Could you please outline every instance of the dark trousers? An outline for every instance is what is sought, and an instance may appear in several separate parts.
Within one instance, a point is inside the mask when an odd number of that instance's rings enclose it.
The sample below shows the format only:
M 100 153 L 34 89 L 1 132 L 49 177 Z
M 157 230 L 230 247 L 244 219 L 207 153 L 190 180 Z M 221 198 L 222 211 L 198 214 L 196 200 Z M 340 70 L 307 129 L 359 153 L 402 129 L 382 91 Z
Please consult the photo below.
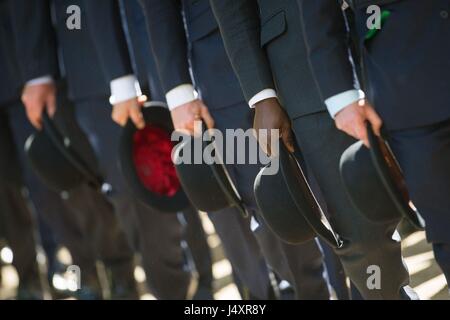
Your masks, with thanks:
M 201 221 L 199 213 L 195 208 L 191 207 L 191 208 L 183 212 L 184 228 L 184 238 L 189 248 L 189 251 L 195 266 L 195 268 L 198 274 L 198 288 L 199 294 L 201 293 L 205 295 L 198 298 L 206 298 L 210 295 L 212 295 L 213 289 L 213 279 L 212 264 L 213 264 L 211 252 L 207 241 L 207 237 Z M 208 297 L 212 299 L 212 296 Z
M 264 300 L 270 298 L 271 287 L 268 268 L 257 241 L 250 229 L 250 220 L 243 217 L 239 211 L 234 208 L 228 208 L 208 214 L 213 224 L 217 234 L 221 240 L 225 255 L 232 265 L 235 275 L 243 288 L 249 291 L 249 294 L 252 298 Z
M 18 158 L 17 151 L 6 108 L 1 108 L 0 113 L 0 219 L 2 235 L 8 243 L 14 254 L 13 264 L 18 273 L 21 287 L 32 286 L 40 288 L 38 267 L 36 257 L 36 226 L 30 206 L 29 199 L 26 192 L 20 165 L 18 165 Z
M 20 286 L 24 288 L 32 286 L 36 289 L 40 289 L 41 287 L 39 272 L 36 253 L 36 226 L 31 211 L 28 206 L 29 205 L 27 197 L 24 194 L 24 189 L 16 186 L 6 186 L 2 185 L 0 188 L 0 213 L 2 216 L 3 228 L 5 233 L 5 237 L 14 254 L 13 264 L 19 276 Z
M 389 143 L 402 169 L 409 192 L 412 201 L 426 221 L 427 240 L 433 244 L 436 259 L 443 271 L 448 283 L 450 279 L 450 160 L 450 119 L 443 122 L 427 126 L 389 132 Z
M 345 192 L 339 173 L 339 164 L 341 155 L 346 148 L 356 141 L 336 129 L 333 121 L 326 112 L 321 112 L 301 117 L 293 120 L 293 129 L 297 138 L 301 156 L 305 159 L 306 164 L 316 179 L 326 203 L 329 216 L 336 230 L 345 241 L 345 245 L 339 249 L 335 250 L 341 261 L 345 271 L 360 292 L 364 299 L 399 299 L 406 298 L 403 289 L 409 283 L 409 276 L 402 259 L 400 243 L 391 239 L 398 223 L 384 224 L 373 224 L 366 220 L 352 205 Z M 381 271 L 381 285 L 379 289 L 375 288 L 370 289 L 367 283 L 370 275 L 369 266 L 378 266 Z
M 256 176 L 260 168 L 258 164 L 237 164 L 233 165 L 228 165 L 228 169 L 244 201 L 253 212 L 255 218 L 259 221 L 259 226 L 254 233 L 263 254 L 268 264 L 281 279 L 289 282 L 294 288 L 298 299 L 330 299 L 329 290 L 324 275 L 325 266 L 323 262 L 323 255 L 319 244 L 314 240 L 302 245 L 291 245 L 283 242 L 275 236 L 258 216 L 258 210 L 253 190 L 253 184 Z M 223 132 L 227 129 L 241 129 L 246 130 L 252 127 L 253 114 L 245 102 L 219 109 L 211 109 L 210 111 L 215 121 L 215 127 Z

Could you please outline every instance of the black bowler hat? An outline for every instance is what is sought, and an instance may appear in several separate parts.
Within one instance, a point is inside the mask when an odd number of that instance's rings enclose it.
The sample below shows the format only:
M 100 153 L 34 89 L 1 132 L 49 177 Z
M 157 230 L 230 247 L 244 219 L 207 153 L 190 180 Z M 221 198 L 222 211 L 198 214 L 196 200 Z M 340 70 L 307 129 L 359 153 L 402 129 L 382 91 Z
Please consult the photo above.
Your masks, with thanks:
M 289 152 L 280 140 L 280 150 L 278 158 L 272 161 L 279 161 L 280 170 L 275 174 L 267 174 L 268 166 L 262 168 L 255 180 L 254 189 L 256 198 L 261 214 L 268 225 L 283 241 L 294 244 L 302 243 L 312 239 L 318 235 L 333 247 L 337 248 L 342 246 L 342 241 L 334 231 L 324 214 L 311 190 L 301 167 L 294 155 Z
M 34 132 L 27 140 L 25 144 L 25 152 L 32 167 L 39 178 L 51 189 L 58 192 L 69 191 L 83 183 L 87 183 L 96 189 L 100 189 L 102 185 L 102 180 L 99 176 L 95 174 L 74 149 L 69 138 L 64 136 L 55 125 L 46 112 L 43 112 L 43 126 L 42 130 Z
M 202 134 L 198 137 L 183 135 L 183 139 L 177 146 L 174 153 L 174 160 L 177 172 L 184 189 L 190 201 L 198 210 L 206 212 L 212 212 L 231 207 L 237 208 L 243 216 L 248 216 L 248 211 L 223 162 L 220 153 L 214 154 L 216 161 L 213 159 L 203 159 L 204 149 L 210 147 L 213 143 L 209 137 L 206 142 L 202 138 L 205 133 L 204 129 L 206 125 L 202 124 Z M 199 151 L 201 158 L 196 164 L 196 157 L 195 153 Z M 184 161 L 186 157 L 189 161 Z M 194 147 L 198 144 L 199 148 Z M 187 157 L 185 152 L 189 154 Z
M 370 149 L 366 148 L 361 141 L 356 143 L 351 146 L 343 153 L 340 164 L 341 176 L 348 194 L 356 208 L 370 221 L 383 223 L 395 221 L 403 217 L 409 220 L 416 228 L 421 229 L 425 228 L 425 223 L 416 208 L 412 205 L 401 170 L 386 140 L 375 135 L 369 123 L 367 127 Z
M 173 131 L 173 126 L 169 110 L 163 102 L 148 102 L 142 110 L 145 126 L 142 130 L 137 129 L 131 119 L 124 128 L 120 137 L 119 156 L 119 166 L 130 190 L 140 201 L 151 208 L 163 213 L 176 213 L 184 210 L 189 206 L 189 202 L 182 188 L 172 161 L 171 155 L 174 144 L 171 140 L 171 135 Z

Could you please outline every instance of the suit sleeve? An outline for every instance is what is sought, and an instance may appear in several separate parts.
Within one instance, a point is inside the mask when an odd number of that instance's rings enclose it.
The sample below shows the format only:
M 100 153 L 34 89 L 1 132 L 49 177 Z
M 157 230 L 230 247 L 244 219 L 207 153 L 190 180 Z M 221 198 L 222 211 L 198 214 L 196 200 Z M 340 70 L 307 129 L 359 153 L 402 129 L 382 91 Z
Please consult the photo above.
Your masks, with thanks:
M 102 69 L 108 82 L 127 75 L 133 74 L 132 64 L 124 31 L 121 18 L 119 4 L 117 0 L 85 0 L 84 4 L 86 11 L 87 26 L 92 39 L 101 64 Z
M 273 78 L 270 66 L 265 50 L 260 47 L 260 28 L 259 8 L 256 0 L 210 0 L 212 7 L 220 28 L 226 50 L 236 74 L 240 82 L 245 97 L 247 101 L 265 89 L 275 89 Z
M 344 17 L 342 10 L 337 0 L 298 0 L 300 8 L 302 21 L 310 63 L 321 94 L 324 100 L 347 91 L 355 88 L 354 74 L 352 65 L 349 58 L 348 35 Z
M 141 0 L 147 20 L 148 32 L 155 61 L 163 89 L 165 93 L 183 84 L 190 84 L 192 82 L 189 70 L 187 38 L 183 19 L 181 1 L 177 0 Z
M 58 65 L 55 33 L 52 24 L 50 9 L 50 2 L 46 0 L 9 0 L 9 10 L 11 17 L 15 48 L 18 59 L 20 61 L 19 70 L 22 79 L 24 83 L 30 80 L 49 75 L 53 77 L 58 77 Z

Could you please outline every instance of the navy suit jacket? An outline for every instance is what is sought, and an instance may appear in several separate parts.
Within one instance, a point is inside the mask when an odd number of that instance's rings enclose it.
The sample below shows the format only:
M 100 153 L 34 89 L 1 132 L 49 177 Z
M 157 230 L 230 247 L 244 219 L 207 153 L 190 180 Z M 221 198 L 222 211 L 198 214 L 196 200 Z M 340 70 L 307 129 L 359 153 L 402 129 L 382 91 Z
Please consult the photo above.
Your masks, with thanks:
M 450 118 L 450 92 L 449 88 L 450 78 L 450 2 L 446 0 L 423 1 L 419 0 L 352 0 L 351 4 L 355 17 L 354 29 L 358 48 L 362 58 L 361 63 L 364 75 L 363 82 L 366 93 L 383 120 L 387 128 L 392 130 L 418 127 L 441 122 Z M 298 0 L 301 12 L 309 50 L 310 59 L 323 99 L 352 88 L 353 84 L 351 66 L 348 62 L 345 30 L 342 16 L 337 1 L 321 0 Z M 373 37 L 366 39 L 368 30 L 366 24 L 368 16 L 365 9 L 372 4 L 379 5 L 382 11 L 387 11 L 391 13 L 379 30 Z
M 233 105 L 245 101 L 238 81 L 227 56 L 217 24 L 208 0 L 141 0 L 145 10 L 153 52 L 160 76 L 163 88 L 167 92 L 180 84 L 193 82 L 202 99 L 210 109 L 217 109 Z M 185 28 L 183 16 L 186 24 Z
M 20 93 L 23 82 L 19 70 L 14 43 L 14 39 L 12 35 L 12 27 L 8 5 L 8 1 L 0 1 L 0 106 L 2 106 L 17 100 L 20 96 Z
M 49 75 L 58 78 L 59 73 L 57 61 L 56 57 L 56 53 L 53 49 L 55 45 L 55 39 L 51 23 L 49 1 L 45 0 L 39 1 L 15 0 L 0 0 L 0 103 L 5 103 L 18 98 L 22 87 L 26 81 L 45 75 Z
M 44 0 L 6 0 L 11 19 L 10 27 L 7 19 L 0 19 L 5 25 L 5 34 L 11 27 L 13 39 L 2 37 L 2 41 L 11 41 L 10 45 L 2 45 L 1 55 L 8 56 L 6 65 L 13 66 L 17 65 L 17 72 L 13 71 L 10 76 L 16 92 L 26 81 L 42 76 L 49 75 L 57 80 L 62 77 L 67 80 L 69 98 L 76 100 L 109 95 L 109 86 L 99 66 L 99 61 L 89 35 L 89 29 L 83 16 L 84 8 L 81 0 L 60 0 L 56 1 Z M 70 30 L 65 23 L 70 15 L 66 12 L 69 5 L 78 5 L 81 9 L 81 29 Z M 14 56 L 17 62 L 14 64 Z
M 161 86 L 150 44 L 147 32 L 146 21 L 142 8 L 137 0 L 126 0 L 118 2 L 117 0 L 110 0 L 90 1 L 89 0 L 82 2 L 85 3 L 87 23 L 89 27 L 89 32 L 100 60 L 103 72 L 107 80 L 110 81 L 122 76 L 134 73 L 138 79 L 144 94 L 150 95 L 151 100 L 165 101 L 164 91 Z
M 62 72 L 67 80 L 69 92 L 69 97 L 75 101 L 85 99 L 96 97 L 106 97 L 110 95 L 110 91 L 109 84 L 102 71 L 101 62 L 96 52 L 94 45 L 95 45 L 90 36 L 90 28 L 85 15 L 86 11 L 83 0 L 59 0 L 54 2 L 55 23 L 59 48 L 61 55 L 63 67 Z M 69 5 L 78 5 L 81 9 L 81 29 L 75 29 L 71 30 L 66 27 L 66 22 L 69 15 L 65 12 Z M 106 31 L 105 37 L 109 36 Z M 114 51 L 110 53 L 113 55 Z

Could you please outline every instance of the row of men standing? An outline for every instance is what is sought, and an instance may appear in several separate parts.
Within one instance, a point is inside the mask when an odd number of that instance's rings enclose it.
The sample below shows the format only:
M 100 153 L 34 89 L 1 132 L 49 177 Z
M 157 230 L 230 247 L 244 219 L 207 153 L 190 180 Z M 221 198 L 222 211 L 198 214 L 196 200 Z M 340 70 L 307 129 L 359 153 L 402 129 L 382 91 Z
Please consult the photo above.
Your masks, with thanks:
M 374 228 L 355 219 L 350 220 L 352 208 L 345 194 L 338 172 L 341 154 L 357 139 L 369 146 L 366 124 L 370 123 L 375 133 L 387 140 L 402 170 L 411 200 L 425 219 L 427 239 L 433 244 L 435 258 L 449 282 L 450 276 L 449 232 L 450 157 L 449 138 L 450 101 L 449 78 L 449 17 L 450 3 L 446 1 L 390 0 L 360 0 L 338 1 L 319 0 L 277 1 L 231 1 L 211 0 L 212 5 L 221 30 L 227 51 L 247 99 L 256 109 L 255 128 L 279 129 L 287 133 L 283 139 L 286 146 L 293 146 L 288 136 L 292 129 L 306 163 L 316 177 L 338 231 L 348 243 L 346 252 L 340 254 L 345 269 L 360 291 L 364 291 L 352 275 L 361 267 L 357 258 L 346 260 L 359 250 L 351 247 L 356 244 L 362 252 L 361 258 L 366 259 L 381 267 L 386 281 L 375 294 L 383 298 L 395 298 L 408 279 L 407 271 L 395 263 L 401 253 L 390 251 L 387 237 L 398 222 Z M 378 25 L 372 28 L 370 23 L 375 15 Z M 378 243 L 375 239 L 385 229 L 385 234 Z M 373 254 L 366 252 L 376 242 Z M 441 44 L 437 50 L 435 43 Z
M 140 253 L 149 289 L 159 299 L 212 298 L 212 282 L 211 259 L 197 212 L 193 208 L 182 215 L 164 215 L 141 204 L 126 189 L 117 168 L 117 143 L 121 130 L 110 118 L 109 96 L 116 80 L 136 74 L 143 92 L 154 101 L 166 101 L 166 91 L 157 76 L 156 63 L 152 57 L 143 11 L 137 1 L 111 1 L 94 2 L 75 1 L 82 13 L 81 30 L 67 28 L 68 10 L 74 1 L 1 1 L 2 77 L 2 135 L 5 139 L 5 159 L 9 161 L 3 168 L 7 168 L 2 185 L 7 197 L 4 203 L 12 207 L 3 210 L 8 221 L 14 221 L 22 213 L 29 218 L 8 227 L 8 241 L 16 254 L 15 263 L 21 282 L 19 291 L 25 297 L 40 297 L 40 285 L 37 280 L 32 223 L 29 208 L 17 209 L 26 202 L 22 186 L 27 185 L 35 213 L 55 234 L 59 242 L 69 249 L 74 263 L 80 266 L 82 272 L 80 298 L 100 298 L 101 292 L 94 261 L 101 260 L 111 275 L 111 298 L 137 298 L 133 274 L 133 251 Z M 321 249 L 315 241 L 301 246 L 285 245 L 266 228 L 260 227 L 252 234 L 249 220 L 243 218 L 237 210 L 232 208 L 209 214 L 233 268 L 234 277 L 243 298 L 268 299 L 295 291 L 296 297 L 328 299 L 330 295 L 325 275 Z M 54 119 L 87 161 L 105 177 L 111 188 L 106 195 L 97 193 L 85 185 L 60 195 L 47 189 L 30 169 L 23 150 L 26 139 L 33 131 L 30 121 L 37 128 L 41 127 L 40 111 L 53 105 L 55 90 L 58 97 Z M 203 83 L 213 80 L 203 91 L 211 91 L 208 102 L 215 111 L 216 126 L 223 127 L 251 127 L 251 113 L 248 109 L 225 53 L 217 27 L 200 25 L 198 44 L 209 46 L 213 51 L 202 49 L 204 60 L 201 70 L 211 70 L 211 66 L 217 66 L 214 73 L 206 74 Z M 180 70 L 185 80 L 188 73 L 188 61 L 181 6 L 174 7 L 178 23 L 175 38 L 186 52 Z M 337 275 L 331 277 L 340 298 L 348 298 L 343 271 L 330 251 L 330 268 Z M 236 176 L 251 202 L 251 185 L 258 168 L 241 168 Z M 186 263 L 191 256 L 199 275 L 197 290 L 192 290 L 193 276 Z M 245 110 L 248 114 L 237 124 L 236 110 Z M 285 291 L 273 284 L 272 269 L 277 283 L 289 283 Z M 18 234 L 30 236 L 29 242 L 13 236 Z M 12 172 L 24 172 L 24 176 L 7 176 Z M 184 238 L 188 244 L 188 254 L 181 244 Z M 213 30 L 213 39 L 201 39 Z M 115 101 L 120 104 L 120 93 L 115 93 Z M 20 258 L 19 251 L 24 250 L 24 263 Z M 189 8 L 197 9 L 196 5 L 189 3 Z M 223 88 L 223 83 L 231 84 L 229 88 Z M 207 8 L 213 20 L 209 4 Z M 217 79 L 216 72 L 223 77 Z
M 393 299 L 410 298 L 414 295 L 408 287 L 408 273 L 403 264 L 399 242 L 391 240 L 398 221 L 382 224 L 374 224 L 364 219 L 351 204 L 340 180 L 338 167 L 341 154 L 355 140 L 337 130 L 326 109 L 336 116 L 339 102 L 354 97 L 353 86 L 323 92 L 318 90 L 313 75 L 314 70 L 318 79 L 323 76 L 321 91 L 331 79 L 332 85 L 343 85 L 319 67 L 311 71 L 306 43 L 314 49 L 314 40 L 324 40 L 310 30 L 321 30 L 308 17 L 309 13 L 323 14 L 328 11 L 336 13 L 325 4 L 314 8 L 310 1 L 213 1 L 199 0 L 141 0 L 147 24 L 153 62 L 148 51 L 142 51 L 144 36 L 137 41 L 133 50 L 130 19 L 124 36 L 118 3 L 114 1 L 79 1 L 86 14 L 81 30 L 69 30 L 66 26 L 66 8 L 73 3 L 54 2 L 54 27 L 49 12 L 50 5 L 44 1 L 10 1 L 11 17 L 21 78 L 15 87 L 25 86 L 22 96 L 27 108 L 27 87 L 41 83 L 47 85 L 63 76 L 67 81 L 69 99 L 74 106 L 74 114 L 97 152 L 100 167 L 113 187 L 110 199 L 119 218 L 130 214 L 130 200 L 116 200 L 126 197 L 115 168 L 113 138 L 118 136 L 119 129 L 106 120 L 109 94 L 113 96 L 113 118 L 122 125 L 130 118 L 139 126 L 140 122 L 136 97 L 133 74 L 138 75 L 143 89 L 148 82 L 150 99 L 167 101 L 176 128 L 185 129 L 198 114 L 207 122 L 214 122 L 215 128 L 250 128 L 254 116 L 256 128 L 280 128 L 287 148 L 292 148 L 292 130 L 310 171 L 310 180 L 316 180 L 315 192 L 322 195 L 324 204 L 338 231 L 345 240 L 345 245 L 334 252 L 339 258 L 347 274 L 365 299 Z M 240 164 L 230 170 L 245 201 L 253 210 L 252 223 L 240 217 L 237 212 L 211 213 L 211 218 L 221 238 L 238 280 L 250 291 L 252 297 L 270 298 L 271 288 L 267 264 L 280 279 L 289 281 L 299 298 L 327 299 L 329 295 L 321 247 L 316 241 L 297 246 L 287 245 L 276 238 L 260 219 L 251 186 L 259 168 Z M 174 250 L 170 257 L 183 261 L 179 245 L 160 239 L 175 238 L 180 239 L 178 221 L 172 221 L 161 235 L 159 222 L 142 222 L 143 216 L 149 219 L 150 213 L 137 213 L 139 244 L 150 286 L 172 289 L 171 281 L 187 284 L 177 287 L 179 294 L 155 295 L 160 298 L 186 298 L 189 275 L 177 280 L 175 273 L 165 278 L 168 266 L 153 271 L 150 267 Z M 381 290 L 367 288 L 367 267 L 377 264 L 383 271 Z M 441 239 L 436 243 L 440 250 L 437 260 L 446 272 L 445 241 Z M 333 270 L 333 254 L 323 246 L 328 258 L 328 271 Z M 29 114 L 29 119 L 38 127 L 40 114 Z M 345 98 L 325 100 L 340 92 L 347 92 Z M 115 228 L 99 222 L 106 235 Z M 408 5 L 415 9 L 415 1 L 397 1 Z M 58 47 L 50 36 L 55 29 Z M 116 240 L 110 251 L 114 251 L 121 245 Z M 448 209 L 444 201 L 438 212 Z M 195 98 L 194 89 L 199 93 L 200 99 Z M 123 226 L 137 226 L 128 221 Z M 334 9 L 341 10 L 336 0 Z M 247 105 L 255 106 L 255 114 Z M 170 219 L 156 215 L 155 219 Z M 448 119 L 446 112 L 440 120 Z M 219 32 L 220 25 L 225 47 Z M 16 87 L 7 92 L 18 92 Z M 27 66 L 33 71 L 28 75 Z M 432 215 L 427 220 L 435 221 Z

